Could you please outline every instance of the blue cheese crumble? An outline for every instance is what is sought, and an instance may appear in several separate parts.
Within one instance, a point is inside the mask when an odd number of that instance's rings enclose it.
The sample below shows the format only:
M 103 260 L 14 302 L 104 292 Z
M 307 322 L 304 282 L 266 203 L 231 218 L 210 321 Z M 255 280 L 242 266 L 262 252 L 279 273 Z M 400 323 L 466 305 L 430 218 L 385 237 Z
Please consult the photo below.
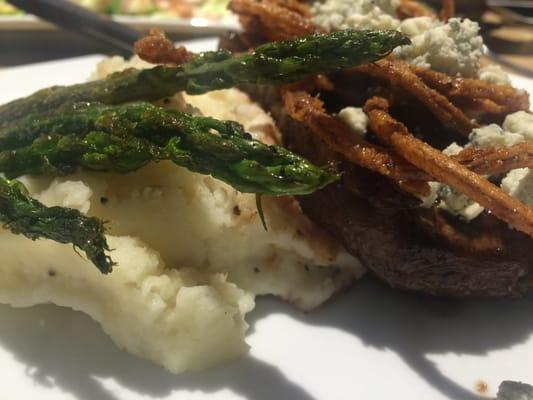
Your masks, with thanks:
M 500 147 L 508 147 L 525 141 L 524 137 L 522 134 L 506 131 L 496 124 L 490 124 L 473 130 L 469 137 L 469 143 L 468 147 L 472 146 L 477 147 L 487 147 L 491 146 Z
M 506 147 L 533 140 L 533 115 L 527 112 L 520 111 L 507 116 L 502 126 L 493 124 L 473 130 L 469 137 L 469 143 L 464 147 Z M 430 182 L 430 195 L 422 199 L 422 207 L 428 208 L 436 204 L 439 208 L 458 216 L 468 222 L 480 215 L 484 208 L 461 193 L 446 185 L 436 182 Z M 507 193 L 528 205 L 533 204 L 533 172 L 527 168 L 511 170 L 501 181 L 501 188 Z M 447 155 L 455 155 L 462 151 L 463 147 L 454 142 L 442 152 Z
M 459 217 L 468 222 L 480 215 L 485 210 L 482 206 L 468 198 L 467 196 L 457 191 L 453 188 L 447 185 L 436 182 L 432 182 L 433 186 L 437 189 L 433 189 L 431 183 L 430 186 L 436 193 L 436 197 L 438 200 L 438 208 L 445 210 L 450 213 Z M 443 153 L 449 156 L 459 154 L 463 149 L 463 147 L 454 142 L 445 149 L 444 148 Z M 424 198 L 423 205 L 427 204 L 427 200 Z
M 362 108 L 356 107 L 345 107 L 337 114 L 337 118 L 346 124 L 350 129 L 353 133 L 360 137 L 364 137 L 367 132 L 369 121 L 368 117 Z
M 396 17 L 396 10 L 399 4 L 399 0 L 326 0 L 315 2 L 312 6 L 313 22 L 323 27 L 329 31 L 347 29 L 397 29 L 401 22 Z
M 452 75 L 467 77 L 477 77 L 479 68 L 479 60 L 483 53 L 483 41 L 479 33 L 479 24 L 468 19 L 451 18 L 446 24 L 426 18 L 422 19 L 416 17 L 414 21 L 407 20 L 401 23 L 400 29 L 407 35 L 411 35 L 412 44 L 398 48 L 395 53 L 398 58 L 406 60 L 415 65 L 429 68 Z
M 480 68 L 478 74 L 478 78 L 487 82 L 496 84 L 505 85 L 510 85 L 511 83 L 509 75 L 498 65 L 493 64 Z
M 533 204 L 533 174 L 530 168 L 521 168 L 510 171 L 502 181 L 501 184 L 501 188 L 510 195 L 518 199 L 522 202 L 527 205 Z
M 519 111 L 508 115 L 505 119 L 502 126 L 506 131 L 519 134 L 527 141 L 533 140 L 533 114 L 523 111 Z
M 427 16 L 411 18 L 400 21 L 397 17 L 396 11 L 400 0 L 320 0 L 314 2 L 312 6 L 312 18 L 313 22 L 329 31 L 345 29 L 396 29 L 401 31 L 411 38 L 413 44 L 400 47 L 394 52 L 397 57 L 417 66 L 429 67 L 435 70 L 454 76 L 477 78 L 497 83 L 508 84 L 510 79 L 502 70 L 492 66 L 480 69 L 479 60 L 483 53 L 483 41 L 479 33 L 479 25 L 475 22 L 468 19 L 452 18 L 446 23 Z
M 425 67 L 454 76 L 480 79 L 497 84 L 511 84 L 508 75 L 498 66 L 491 65 L 480 69 L 479 61 L 484 51 L 482 38 L 479 34 L 479 24 L 468 19 L 452 18 L 446 23 L 428 16 L 411 18 L 400 21 L 397 17 L 396 11 L 400 0 L 321 0 L 314 2 L 312 8 L 313 22 L 329 31 L 344 29 L 398 29 L 411 39 L 412 44 L 397 48 L 394 52 L 395 56 L 414 65 Z M 493 124 L 473 130 L 465 147 L 510 146 L 533 139 L 533 115 L 522 111 L 507 116 L 502 126 Z M 474 219 L 484 211 L 483 207 L 452 188 L 438 182 L 430 182 L 430 194 L 422 199 L 423 207 L 437 206 L 467 221 Z M 533 199 L 533 177 L 529 170 L 523 171 L 516 170 L 509 173 L 502 182 L 502 189 L 523 201 Z M 357 108 L 349 107 L 340 111 L 337 117 L 348 125 L 355 134 L 364 135 L 368 121 L 364 119 Z M 453 142 L 443 152 L 448 155 L 458 154 L 464 148 Z

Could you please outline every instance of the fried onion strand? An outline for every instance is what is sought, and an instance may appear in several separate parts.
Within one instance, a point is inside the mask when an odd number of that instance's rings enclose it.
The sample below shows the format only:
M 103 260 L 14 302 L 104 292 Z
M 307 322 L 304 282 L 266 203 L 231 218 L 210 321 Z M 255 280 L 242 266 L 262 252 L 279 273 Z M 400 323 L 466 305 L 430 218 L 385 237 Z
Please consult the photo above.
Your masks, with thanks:
M 385 148 L 373 145 L 364 140 L 353 135 L 349 129 L 341 122 L 324 111 L 322 101 L 300 90 L 283 90 L 283 98 L 285 109 L 293 119 L 303 123 L 322 139 L 330 148 L 340 154 L 347 160 L 360 166 L 381 174 L 398 182 L 411 182 L 414 186 L 416 181 L 426 182 L 433 180 L 432 176 L 408 163 L 403 159 L 392 154 Z M 533 143 L 523 143 L 503 148 L 488 147 L 484 148 L 467 148 L 460 153 L 451 157 L 452 158 L 477 174 L 490 175 L 504 173 L 517 168 L 533 168 Z
M 134 43 L 134 53 L 138 55 L 142 60 L 155 64 L 168 64 L 179 65 L 188 62 L 194 57 L 194 53 L 189 52 L 184 46 L 175 47 L 173 43 L 166 37 L 164 33 L 156 29 L 152 29 L 148 35 Z
M 442 3 L 442 7 L 440 13 L 440 18 L 441 20 L 446 22 L 447 21 L 451 18 L 455 16 L 455 1 L 453 0 L 443 0 Z
M 403 20 L 403 19 L 416 17 L 427 16 L 431 17 L 436 18 L 436 15 L 428 8 L 416 1 L 410 0 L 400 0 L 400 3 L 398 7 L 396 12 L 399 19 Z
M 372 131 L 384 142 L 388 144 L 407 160 L 430 175 L 436 180 L 449 185 L 478 203 L 491 212 L 497 217 L 513 226 L 517 229 L 533 237 L 533 209 L 526 206 L 518 200 L 510 196 L 481 176 L 471 171 L 461 164 L 413 136 L 403 124 L 391 117 L 388 111 L 389 105 L 387 99 L 375 97 L 367 101 L 364 108 L 369 117 Z
M 490 102 L 484 102 L 489 112 L 507 114 L 522 110 L 529 110 L 530 105 L 528 93 L 524 90 L 517 89 L 508 85 L 500 85 L 476 79 L 462 78 L 451 77 L 443 73 L 426 68 L 412 66 L 411 68 L 422 80 L 425 84 L 451 99 L 459 99 L 468 101 L 474 103 L 475 101 L 490 100 Z
M 398 60 L 384 59 L 375 63 L 362 65 L 354 69 L 354 71 L 365 73 L 375 78 L 386 80 L 395 86 L 411 94 L 426 106 L 441 122 L 445 126 L 455 130 L 465 136 L 468 136 L 472 130 L 479 127 L 477 123 L 468 118 L 461 110 L 454 105 L 442 94 L 426 85 L 410 68 L 408 64 Z
M 302 91 L 295 91 L 283 90 L 282 95 L 284 106 L 289 115 L 295 120 L 303 123 L 324 141 L 328 147 L 340 154 L 349 161 L 397 181 L 403 183 L 402 187 L 407 191 L 413 194 L 424 195 L 428 193 L 428 186 L 419 182 L 408 183 L 411 177 L 417 178 L 420 174 L 417 170 L 400 157 L 390 153 L 387 149 L 371 144 L 361 138 L 356 138 L 345 124 L 325 112 L 322 101 Z
M 465 149 L 458 154 L 452 157 L 466 167 L 479 174 L 484 175 L 492 175 L 507 172 L 514 169 L 523 168 L 533 168 L 533 143 L 522 143 L 507 147 L 496 147 L 478 148 L 472 147 Z
M 283 40 L 314 33 L 325 32 L 322 28 L 313 24 L 309 18 L 281 4 L 275 0 L 265 0 L 261 1 L 251 0 L 231 0 L 228 6 L 229 9 L 241 17 L 255 17 L 253 29 L 255 30 L 260 29 L 265 36 L 271 40 Z

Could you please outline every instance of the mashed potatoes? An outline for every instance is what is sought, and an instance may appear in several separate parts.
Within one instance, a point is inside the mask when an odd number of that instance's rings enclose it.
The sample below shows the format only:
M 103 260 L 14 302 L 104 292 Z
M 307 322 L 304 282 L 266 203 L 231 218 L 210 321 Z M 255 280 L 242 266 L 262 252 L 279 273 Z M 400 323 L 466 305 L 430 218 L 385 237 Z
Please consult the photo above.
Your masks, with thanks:
M 111 275 L 103 276 L 69 246 L 43 240 L 34 242 L 0 229 L 0 251 L 3 255 L 0 284 L 0 301 L 19 307 L 50 302 L 85 312 L 100 323 L 117 345 L 136 355 L 150 359 L 176 373 L 204 368 L 244 353 L 247 349 L 244 337 L 247 327 L 244 316 L 253 309 L 255 294 L 275 294 L 306 310 L 317 306 L 362 273 L 360 264 L 305 218 L 292 198 L 264 198 L 264 207 L 268 231 L 263 229 L 258 217 L 254 195 L 240 193 L 218 180 L 190 172 L 169 162 L 161 162 L 127 175 L 81 172 L 65 178 L 25 177 L 21 179 L 33 195 L 46 204 L 67 206 L 107 220 L 113 259 L 119 263 Z M 278 134 L 269 117 L 238 90 L 227 90 L 194 97 L 175 96 L 162 102 L 167 106 L 194 109 L 213 117 L 240 121 L 258 139 L 271 143 L 278 141 Z M 102 62 L 97 71 L 99 77 L 132 64 L 116 58 Z

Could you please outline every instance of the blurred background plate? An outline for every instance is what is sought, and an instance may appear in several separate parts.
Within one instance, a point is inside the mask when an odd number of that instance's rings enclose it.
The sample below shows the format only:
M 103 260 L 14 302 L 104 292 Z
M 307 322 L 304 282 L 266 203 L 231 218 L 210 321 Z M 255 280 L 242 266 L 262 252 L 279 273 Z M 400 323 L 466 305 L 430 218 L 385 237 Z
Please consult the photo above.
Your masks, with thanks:
M 103 54 L 109 54 L 109 49 L 100 45 L 90 38 L 68 31 L 61 30 L 51 24 L 31 15 L 12 15 L 0 17 L 0 68 L 82 56 L 96 53 Z M 157 16 L 136 16 L 116 15 L 111 18 L 132 28 L 142 33 L 147 33 L 150 29 L 155 28 L 162 30 L 173 40 L 186 40 L 196 38 L 203 38 L 215 35 L 222 35 L 229 31 L 235 31 L 240 30 L 240 26 L 235 16 L 227 16 L 217 21 L 198 17 L 188 19 Z
M 178 34 L 211 35 L 223 34 L 229 30 L 240 30 L 240 26 L 236 17 L 230 15 L 218 20 L 214 20 L 200 17 L 186 18 L 176 18 L 157 16 L 141 16 L 115 15 L 110 18 L 142 32 L 147 32 L 152 28 L 156 28 L 164 31 L 168 34 Z M 14 15 L 10 16 L 0 16 L 0 31 L 34 31 L 53 30 L 57 29 L 55 26 L 30 15 Z
M 221 35 L 228 31 L 240 31 L 241 28 L 236 17 L 232 16 L 225 17 L 217 21 L 199 17 L 194 17 L 190 19 L 167 18 L 159 17 L 143 17 L 118 15 L 111 18 L 118 22 L 123 23 L 131 27 L 140 31 L 147 31 L 152 28 L 156 28 L 164 31 L 168 34 L 174 34 L 178 33 L 189 34 L 194 34 L 199 36 L 206 35 Z

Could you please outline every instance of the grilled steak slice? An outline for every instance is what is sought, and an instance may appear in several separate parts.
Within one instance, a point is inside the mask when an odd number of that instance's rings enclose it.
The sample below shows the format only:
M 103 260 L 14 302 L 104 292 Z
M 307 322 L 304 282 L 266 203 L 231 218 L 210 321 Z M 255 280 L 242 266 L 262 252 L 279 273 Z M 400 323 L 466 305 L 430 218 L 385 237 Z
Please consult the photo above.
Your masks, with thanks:
M 297 198 L 305 213 L 314 221 L 340 240 L 350 253 L 358 257 L 375 275 L 393 287 L 436 295 L 460 297 L 494 297 L 514 295 L 526 291 L 531 284 L 530 263 L 533 253 L 533 239 L 512 229 L 487 213 L 468 224 L 439 211 L 419 208 L 417 200 L 398 192 L 390 181 L 371 172 L 352 165 L 346 165 L 303 125 L 293 120 L 285 113 L 276 90 L 249 86 L 244 88 L 252 97 L 270 111 L 282 133 L 286 146 L 319 165 L 332 161 L 338 163 L 344 171 L 343 180 L 312 195 Z

